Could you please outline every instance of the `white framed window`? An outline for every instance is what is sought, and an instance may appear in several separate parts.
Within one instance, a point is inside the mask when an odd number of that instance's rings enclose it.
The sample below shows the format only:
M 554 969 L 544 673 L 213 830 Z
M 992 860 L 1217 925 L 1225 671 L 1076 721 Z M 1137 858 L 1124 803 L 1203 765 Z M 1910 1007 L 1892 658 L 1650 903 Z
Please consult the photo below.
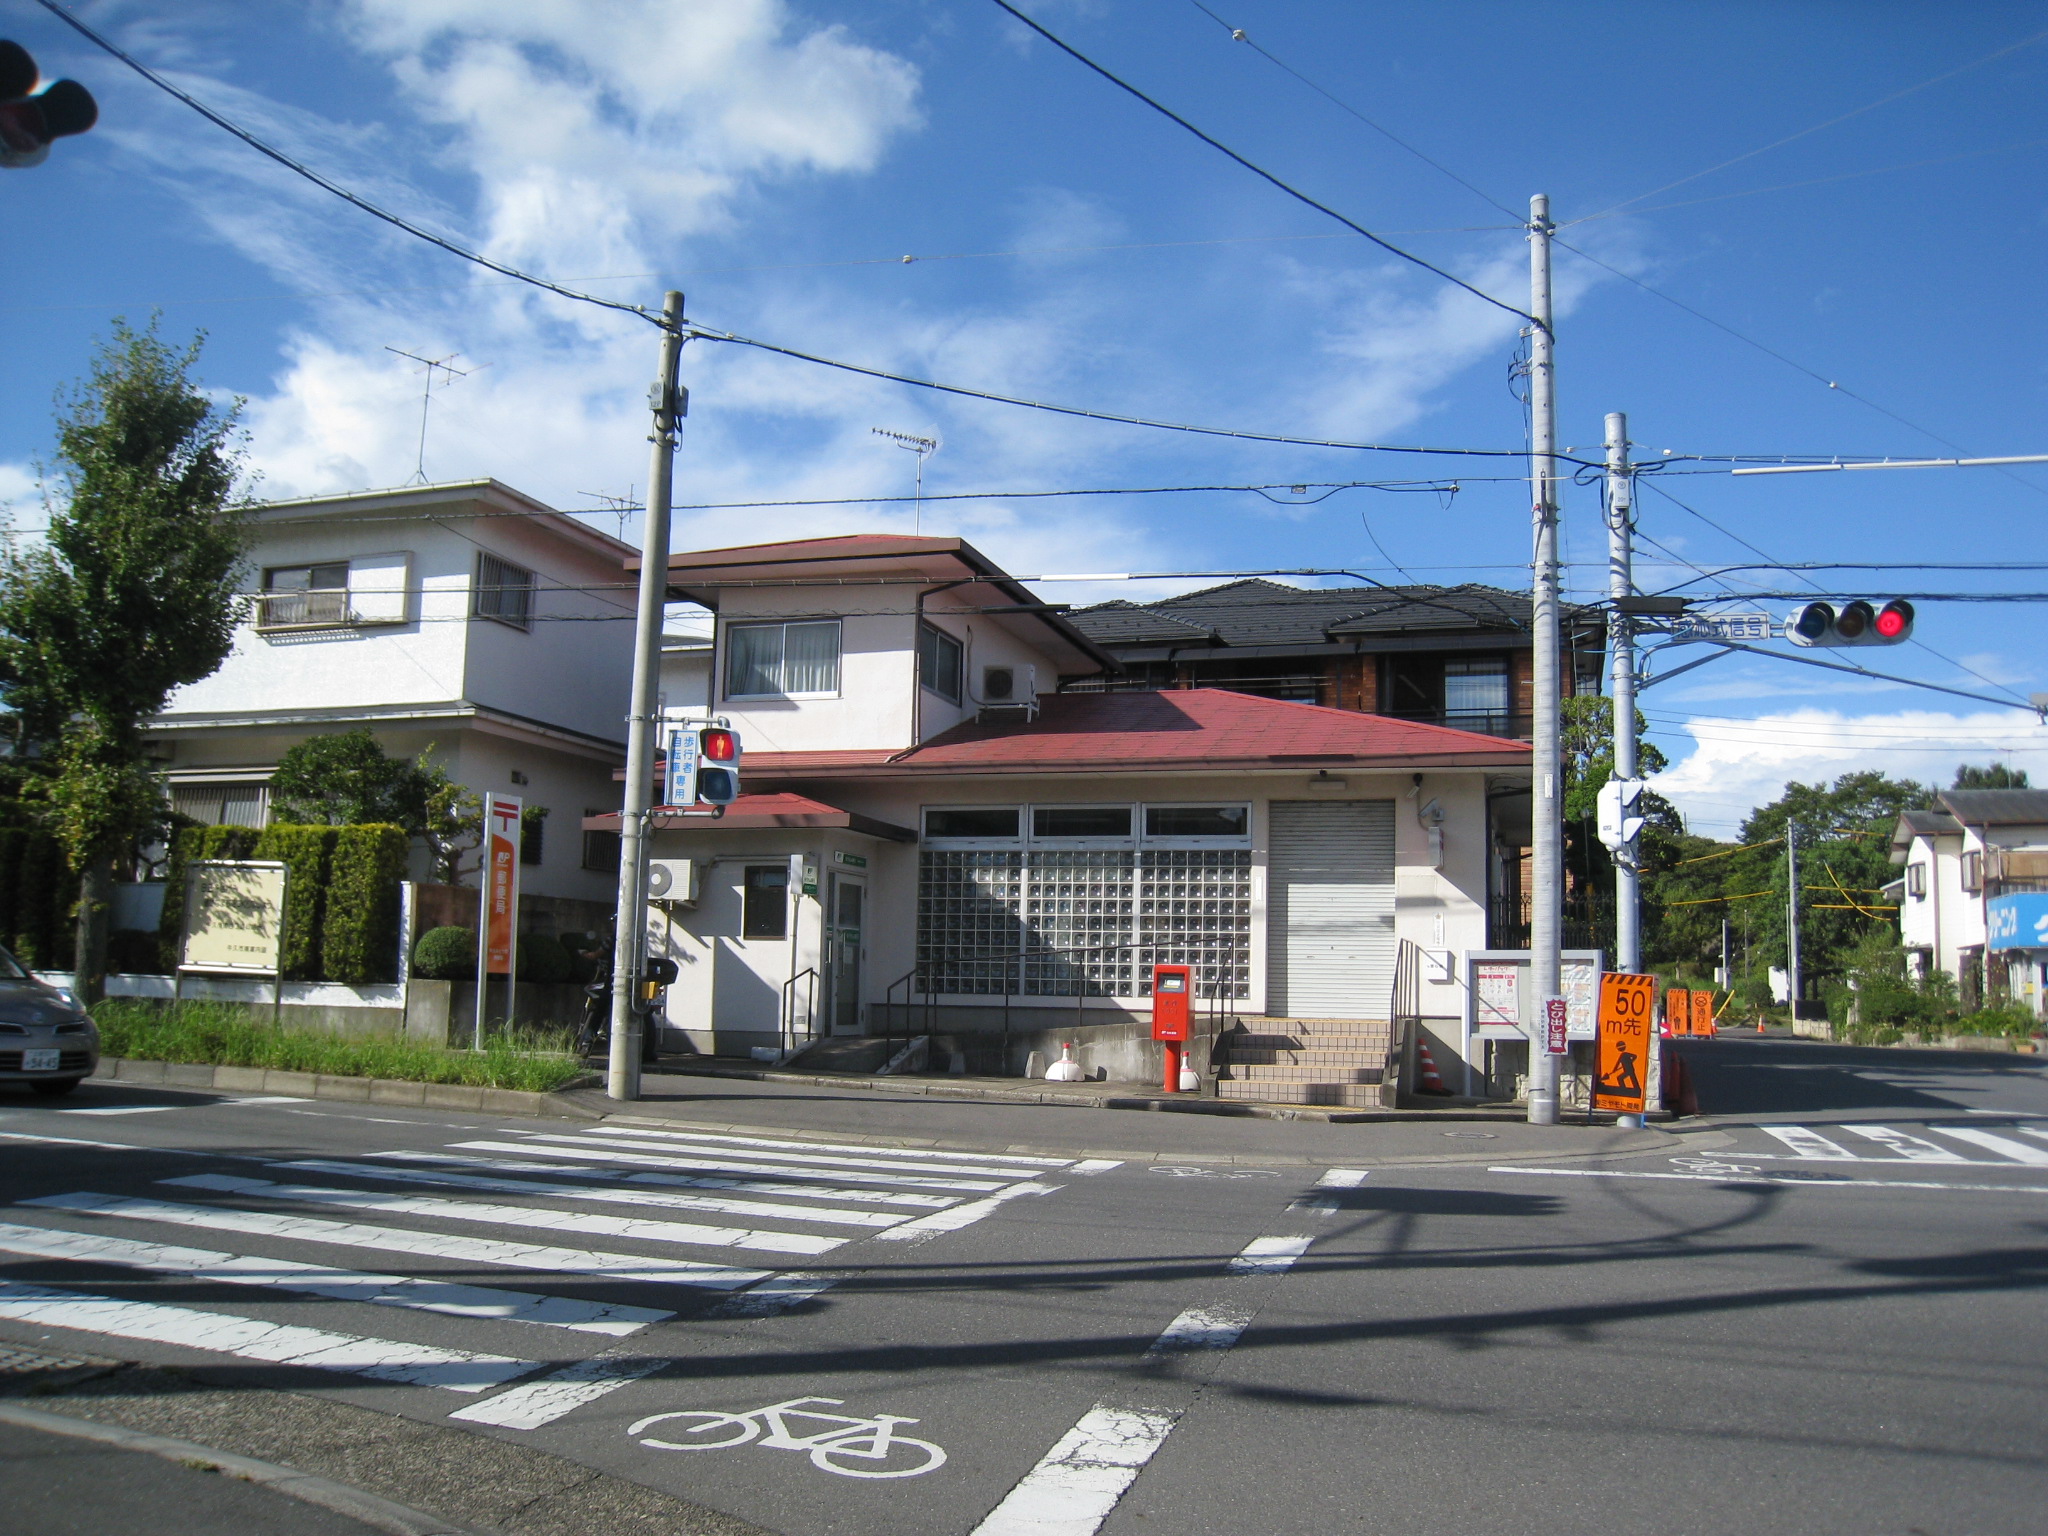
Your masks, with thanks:
M 841 651 L 841 626 L 839 620 L 737 624 L 727 625 L 725 696 L 729 698 L 820 698 L 838 695 Z
M 1919 862 L 1908 864 L 1906 871 L 1906 884 L 1907 894 L 1914 899 L 1924 899 L 1926 895 L 1926 864 Z
M 925 841 L 953 847 L 990 846 L 1016 846 L 1022 839 L 1023 807 L 1011 806 L 928 806 L 923 809 L 923 837 Z
M 950 703 L 958 705 L 962 698 L 963 664 L 963 647 L 957 639 L 932 624 L 921 623 L 918 636 L 918 665 L 920 685 Z
M 1149 845 L 1205 847 L 1242 847 L 1251 845 L 1251 809 L 1248 803 L 1203 804 L 1146 804 L 1140 808 L 1143 841 Z
M 257 601 L 256 626 L 259 630 L 274 630 L 343 627 L 352 622 L 349 588 L 349 562 L 337 561 L 265 568 L 263 575 L 263 589 Z
M 1057 804 L 1031 806 L 1030 835 L 1033 843 L 1053 843 L 1128 844 L 1133 841 L 1134 809 L 1131 805 L 1078 805 Z
M 523 630 L 530 630 L 533 621 L 535 580 L 534 572 L 482 551 L 478 557 L 474 591 L 474 614 Z
M 1984 860 L 1982 852 L 1973 850 L 1963 854 L 1961 860 L 1961 889 L 1968 894 L 1978 894 L 1983 890 L 1984 876 L 1983 868 Z
M 1444 718 L 1449 724 L 1490 729 L 1509 713 L 1509 679 L 1507 658 L 1497 656 L 1449 659 L 1444 662 Z

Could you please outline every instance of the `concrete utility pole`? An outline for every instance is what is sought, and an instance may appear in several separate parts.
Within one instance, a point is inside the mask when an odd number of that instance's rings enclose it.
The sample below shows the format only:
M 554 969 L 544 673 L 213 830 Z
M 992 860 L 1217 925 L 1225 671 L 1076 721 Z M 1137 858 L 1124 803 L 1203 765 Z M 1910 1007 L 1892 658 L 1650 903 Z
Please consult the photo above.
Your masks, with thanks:
M 1636 726 L 1633 620 L 1622 608 L 1634 594 L 1632 575 L 1632 481 L 1625 413 L 1606 416 L 1607 508 L 1609 559 L 1609 594 L 1613 602 L 1610 624 L 1614 778 L 1624 781 L 1635 780 L 1639 774 Z M 1614 853 L 1616 888 L 1616 970 L 1625 973 L 1639 973 L 1641 960 L 1638 838 L 1630 837 Z
M 1792 1018 L 1796 1026 L 1801 993 L 1801 968 L 1799 946 L 1799 880 L 1796 843 L 1796 824 L 1788 819 L 1786 828 L 1788 887 L 1787 930 L 1787 966 L 1788 992 Z
M 649 486 L 644 516 L 623 806 L 607 1091 L 612 1100 L 639 1098 L 642 1018 L 637 997 L 645 937 L 645 878 L 657 728 L 660 651 L 666 600 L 674 449 L 681 404 L 677 386 L 682 336 L 683 294 L 671 290 L 664 298 L 659 378 L 649 395 L 653 426 Z
M 1560 626 L 1557 551 L 1558 515 L 1555 455 L 1556 419 L 1551 311 L 1550 224 L 1547 195 L 1537 194 L 1530 201 L 1531 315 L 1536 322 L 1530 329 L 1531 478 L 1534 533 L 1532 580 L 1533 699 L 1531 989 L 1540 1031 L 1543 1000 L 1561 992 L 1562 840 L 1560 782 Z M 1527 1097 L 1527 1122 L 1542 1125 L 1557 1124 L 1559 1109 L 1559 1061 L 1545 1050 L 1540 1034 L 1531 1039 Z

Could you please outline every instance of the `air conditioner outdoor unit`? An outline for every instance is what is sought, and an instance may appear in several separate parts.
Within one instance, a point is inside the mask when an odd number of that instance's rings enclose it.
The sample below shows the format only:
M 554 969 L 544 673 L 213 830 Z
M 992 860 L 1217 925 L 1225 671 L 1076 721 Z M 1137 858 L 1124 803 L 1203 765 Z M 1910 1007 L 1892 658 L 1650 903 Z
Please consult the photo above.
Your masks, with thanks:
M 1036 714 L 1038 693 L 1034 665 L 992 665 L 982 668 L 981 704 L 984 710 L 1019 709 Z
M 699 895 L 699 862 L 689 859 L 649 859 L 648 864 L 647 896 L 650 901 L 666 905 L 695 906 Z

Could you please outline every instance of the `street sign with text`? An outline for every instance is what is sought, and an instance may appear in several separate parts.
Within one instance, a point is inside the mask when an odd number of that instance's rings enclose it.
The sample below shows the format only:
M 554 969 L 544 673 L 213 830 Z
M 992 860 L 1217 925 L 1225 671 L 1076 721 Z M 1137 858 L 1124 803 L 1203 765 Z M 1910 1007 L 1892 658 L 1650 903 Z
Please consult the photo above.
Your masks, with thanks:
M 1563 1055 L 1569 1052 L 1569 1003 L 1564 996 L 1554 995 L 1544 998 L 1545 1050 L 1552 1055 Z
M 1644 1113 L 1646 1093 L 1646 1065 L 1654 1042 L 1652 1026 L 1656 988 L 1655 976 L 1610 972 L 1601 978 L 1598 1018 L 1597 1066 L 1593 1092 L 1593 1108 L 1632 1114 Z
M 1714 993 L 1707 990 L 1694 990 L 1691 996 L 1691 1033 L 1697 1037 L 1712 1037 L 1716 1034 Z
M 1688 614 L 1673 620 L 1671 634 L 1681 638 L 1716 639 L 1755 642 L 1776 639 L 1778 627 L 1770 614 L 1758 612 L 1712 614 Z

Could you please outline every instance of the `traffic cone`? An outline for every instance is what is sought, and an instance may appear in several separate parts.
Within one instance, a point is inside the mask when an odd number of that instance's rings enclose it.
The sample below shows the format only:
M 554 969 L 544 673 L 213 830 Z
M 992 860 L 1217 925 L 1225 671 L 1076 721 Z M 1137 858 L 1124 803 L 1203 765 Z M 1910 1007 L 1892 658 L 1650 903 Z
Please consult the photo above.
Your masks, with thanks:
M 1047 1069 L 1045 1076 L 1047 1081 L 1064 1082 L 1073 1082 L 1082 1080 L 1082 1067 L 1073 1057 L 1073 1044 L 1069 1042 L 1062 1044 L 1062 1057 Z
M 1444 1083 L 1426 1041 L 1417 1040 L 1417 1071 L 1418 1081 L 1416 1092 L 1424 1094 L 1449 1096 L 1451 1091 Z

